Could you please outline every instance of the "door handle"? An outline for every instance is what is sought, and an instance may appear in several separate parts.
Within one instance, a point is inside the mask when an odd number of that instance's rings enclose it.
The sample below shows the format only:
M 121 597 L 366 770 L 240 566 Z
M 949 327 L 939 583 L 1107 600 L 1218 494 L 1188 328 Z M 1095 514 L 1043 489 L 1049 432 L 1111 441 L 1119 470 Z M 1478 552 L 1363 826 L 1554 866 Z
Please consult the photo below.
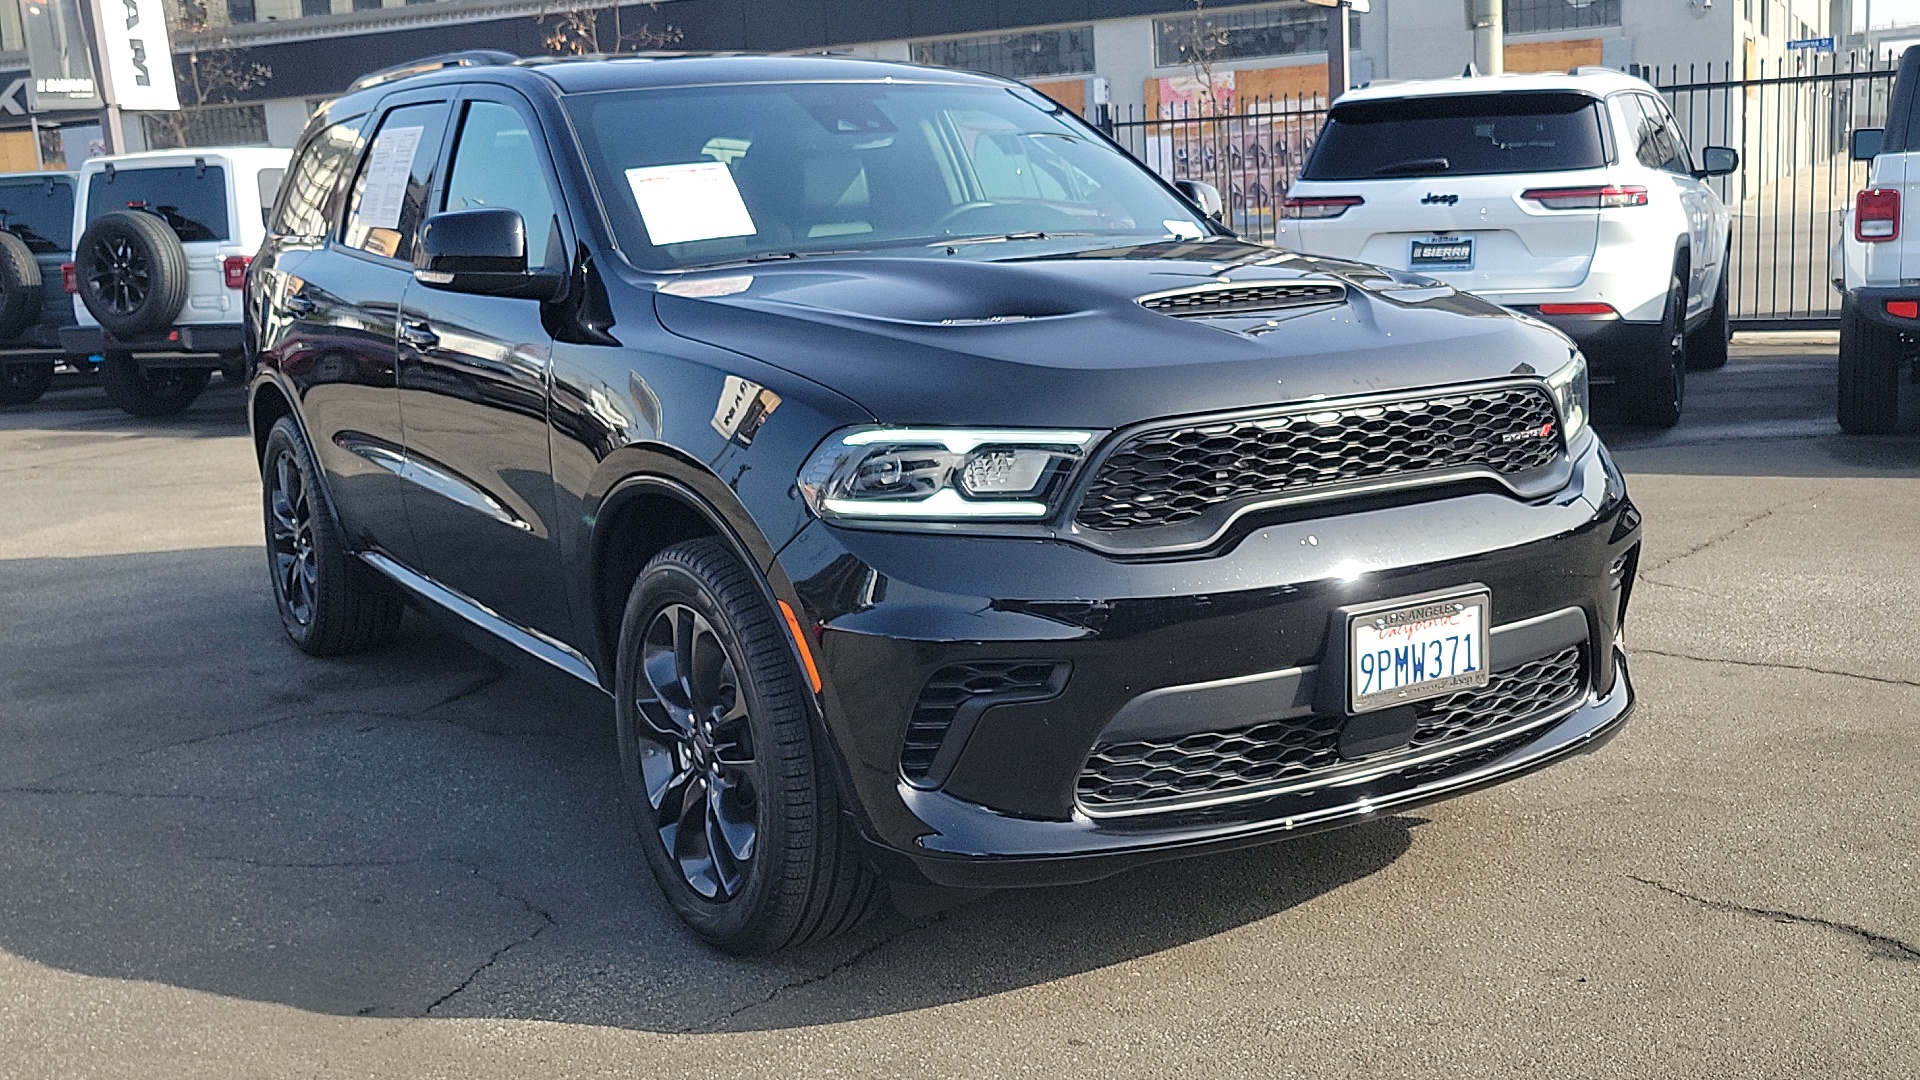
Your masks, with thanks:
M 398 329 L 398 336 L 401 342 L 420 350 L 432 349 L 439 345 L 440 338 L 426 322 L 401 322 Z
M 317 304 L 311 299 L 296 294 L 286 297 L 282 304 L 282 308 L 286 313 L 297 316 L 311 314 L 316 310 Z

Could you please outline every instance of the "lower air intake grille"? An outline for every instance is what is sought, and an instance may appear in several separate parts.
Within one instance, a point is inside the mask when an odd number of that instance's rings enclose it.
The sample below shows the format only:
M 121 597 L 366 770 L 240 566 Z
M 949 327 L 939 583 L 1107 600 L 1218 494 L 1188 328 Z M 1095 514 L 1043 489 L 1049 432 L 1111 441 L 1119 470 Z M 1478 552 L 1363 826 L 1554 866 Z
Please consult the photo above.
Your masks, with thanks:
M 1338 284 L 1290 284 L 1286 285 L 1248 285 L 1206 288 L 1152 296 L 1139 300 L 1143 307 L 1173 316 L 1198 317 L 1250 314 L 1341 301 L 1345 295 L 1345 287 Z
M 1166 741 L 1136 741 L 1098 745 L 1078 776 L 1077 791 L 1081 804 L 1096 811 L 1322 780 L 1330 782 L 1356 767 L 1369 768 L 1396 757 L 1415 757 L 1452 743 L 1464 743 L 1501 730 L 1518 727 L 1576 698 L 1586 687 L 1584 649 L 1576 646 L 1492 675 L 1488 686 L 1415 704 L 1417 726 L 1410 746 L 1354 761 L 1340 757 L 1338 744 L 1344 717 L 1320 716 L 1274 721 L 1232 730 L 1191 734 Z
M 1069 665 L 1052 661 L 985 661 L 947 666 L 935 673 L 923 688 L 908 725 L 901 753 L 902 776 L 917 786 L 935 786 L 945 778 L 936 767 L 942 748 L 950 737 L 963 741 L 982 712 L 994 705 L 1043 700 L 1055 696 L 1063 690 Z
M 1106 531 L 1171 525 L 1197 518 L 1216 506 L 1263 497 L 1303 494 L 1338 484 L 1412 475 L 1459 467 L 1480 467 L 1508 477 L 1553 463 L 1562 450 L 1554 404 L 1543 388 L 1512 386 L 1363 405 L 1328 403 L 1317 411 L 1294 409 L 1270 415 L 1158 429 L 1131 436 L 1106 458 L 1075 515 L 1079 526 Z

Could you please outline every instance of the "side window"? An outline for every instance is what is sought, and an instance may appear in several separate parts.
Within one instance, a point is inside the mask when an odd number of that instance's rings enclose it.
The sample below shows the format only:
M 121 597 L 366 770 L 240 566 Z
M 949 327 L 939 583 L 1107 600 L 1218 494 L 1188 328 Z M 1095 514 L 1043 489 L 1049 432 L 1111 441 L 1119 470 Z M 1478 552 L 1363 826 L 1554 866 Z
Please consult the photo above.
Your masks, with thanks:
M 347 246 L 390 258 L 411 260 L 413 242 L 425 213 L 434 168 L 439 156 L 448 108 L 444 102 L 400 106 L 387 113 L 363 158 L 348 204 L 347 218 L 342 238 Z
M 1626 113 L 1635 132 L 1634 143 L 1637 158 L 1645 167 L 1686 174 L 1692 173 L 1690 161 L 1676 130 L 1662 103 L 1648 95 L 1636 93 L 1625 95 L 1621 100 L 1631 108 Z
M 1665 166 L 1670 171 L 1691 176 L 1693 169 L 1690 151 L 1672 115 L 1663 102 L 1656 101 L 1653 106 L 1661 118 L 1667 141 L 1671 149 L 1671 154 Z
M 488 100 L 468 103 L 454 152 L 444 209 L 504 208 L 519 211 L 525 224 L 529 267 L 560 268 L 565 262 L 565 251 L 559 248 L 555 205 L 547 179 L 547 167 L 522 114 L 512 107 Z
M 279 190 L 283 183 L 287 170 L 282 168 L 261 169 L 256 175 L 256 185 L 261 217 L 264 224 L 271 224 L 272 209 Z
M 275 234 L 317 240 L 328 235 L 332 208 L 338 205 L 334 196 L 351 164 L 353 152 L 357 145 L 358 121 L 334 124 L 320 132 L 303 148 L 291 169 L 290 178 L 285 181 L 287 190 L 278 217 L 270 226 Z

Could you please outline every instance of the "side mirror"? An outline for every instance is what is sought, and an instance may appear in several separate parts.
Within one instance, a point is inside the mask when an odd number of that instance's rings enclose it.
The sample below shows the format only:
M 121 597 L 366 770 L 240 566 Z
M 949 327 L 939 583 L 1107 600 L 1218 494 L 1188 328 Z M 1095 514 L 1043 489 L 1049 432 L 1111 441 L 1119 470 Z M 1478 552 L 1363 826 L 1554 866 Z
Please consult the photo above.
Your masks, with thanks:
M 1709 146 L 1702 149 L 1700 176 L 1705 177 L 1725 176 L 1736 170 L 1739 164 L 1739 155 L 1737 151 L 1727 147 Z
M 414 279 L 427 288 L 470 294 L 551 301 L 565 294 L 566 276 L 551 271 L 529 272 L 527 260 L 525 224 L 517 211 L 504 208 L 479 208 L 441 213 L 429 218 L 422 229 L 415 261 Z
M 1212 185 L 1202 181 L 1192 180 L 1177 180 L 1174 185 L 1179 192 L 1205 216 L 1216 221 L 1223 221 L 1224 205 L 1219 191 Z
M 1885 130 L 1881 128 L 1861 128 L 1853 131 L 1851 137 L 1851 159 L 1857 161 L 1870 161 L 1881 153 L 1885 139 Z

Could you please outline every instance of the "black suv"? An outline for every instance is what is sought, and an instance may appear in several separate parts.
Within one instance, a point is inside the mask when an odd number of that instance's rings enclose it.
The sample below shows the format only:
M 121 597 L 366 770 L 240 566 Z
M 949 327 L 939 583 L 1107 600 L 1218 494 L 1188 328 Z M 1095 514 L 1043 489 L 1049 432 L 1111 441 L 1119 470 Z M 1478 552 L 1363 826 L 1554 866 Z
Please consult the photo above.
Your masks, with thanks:
M 1507 780 L 1596 745 L 1620 729 L 1633 704 L 1619 639 L 1639 547 L 1640 519 L 1588 419 L 1584 360 L 1561 333 L 1421 277 L 1243 243 L 1066 109 L 1019 84 L 976 74 L 834 58 L 683 57 L 475 64 L 364 81 L 309 124 L 247 286 L 252 421 L 262 463 L 269 566 L 287 633 L 316 655 L 370 648 L 393 633 L 405 600 L 597 686 L 614 698 L 624 787 L 648 861 L 666 895 L 696 933 L 730 952 L 762 952 L 833 933 L 857 920 L 881 884 L 968 889 L 1092 880 L 1131 866 L 1339 826 Z
M 0 406 L 24 405 L 35 401 L 51 386 L 56 367 L 67 360 L 61 345 L 59 330 L 74 323 L 73 304 L 63 286 L 64 266 L 71 258 L 75 176 L 70 173 L 44 172 L 0 175 Z

